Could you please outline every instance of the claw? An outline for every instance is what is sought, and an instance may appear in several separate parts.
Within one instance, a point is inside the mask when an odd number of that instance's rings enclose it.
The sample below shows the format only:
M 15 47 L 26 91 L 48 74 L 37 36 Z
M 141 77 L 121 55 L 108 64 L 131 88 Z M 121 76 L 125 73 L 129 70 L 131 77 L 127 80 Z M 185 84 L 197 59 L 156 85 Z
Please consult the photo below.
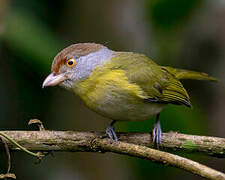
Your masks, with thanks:
M 162 132 L 159 118 L 159 115 L 157 115 L 156 123 L 153 125 L 152 136 L 152 140 L 154 144 L 158 149 L 159 147 L 159 146 L 161 143 Z
M 117 141 L 119 140 L 114 129 L 113 125 L 115 122 L 116 121 L 112 121 L 112 123 L 108 126 L 106 130 L 106 134 L 108 135 L 110 139 Z

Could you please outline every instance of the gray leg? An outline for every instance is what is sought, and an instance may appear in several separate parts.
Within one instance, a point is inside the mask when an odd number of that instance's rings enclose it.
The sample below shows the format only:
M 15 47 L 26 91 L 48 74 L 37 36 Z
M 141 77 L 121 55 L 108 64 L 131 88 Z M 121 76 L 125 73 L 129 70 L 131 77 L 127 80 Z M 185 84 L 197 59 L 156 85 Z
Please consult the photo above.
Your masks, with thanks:
M 160 122 L 160 114 L 157 114 L 156 117 L 156 122 L 153 126 L 152 135 L 154 145 L 158 148 L 159 148 L 160 143 L 161 145 L 161 140 L 162 132 Z
M 116 134 L 113 126 L 116 122 L 114 119 L 107 128 L 106 130 L 106 134 L 108 135 L 110 139 L 117 141 L 118 141 L 118 138 Z

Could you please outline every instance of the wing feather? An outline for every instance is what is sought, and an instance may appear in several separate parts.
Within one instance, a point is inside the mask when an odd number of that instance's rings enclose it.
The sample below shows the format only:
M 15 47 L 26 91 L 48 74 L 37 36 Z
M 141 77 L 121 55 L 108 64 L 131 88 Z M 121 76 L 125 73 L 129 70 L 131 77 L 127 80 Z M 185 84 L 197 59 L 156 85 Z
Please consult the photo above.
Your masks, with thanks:
M 127 76 L 130 82 L 135 84 L 139 86 L 145 93 L 149 102 L 156 103 L 174 104 L 181 105 L 185 105 L 189 107 L 191 106 L 190 99 L 186 91 L 180 81 L 172 74 L 166 70 L 162 68 L 152 61 L 151 59 L 144 55 L 135 53 L 122 52 L 117 54 L 116 58 L 113 59 L 117 68 L 125 70 Z

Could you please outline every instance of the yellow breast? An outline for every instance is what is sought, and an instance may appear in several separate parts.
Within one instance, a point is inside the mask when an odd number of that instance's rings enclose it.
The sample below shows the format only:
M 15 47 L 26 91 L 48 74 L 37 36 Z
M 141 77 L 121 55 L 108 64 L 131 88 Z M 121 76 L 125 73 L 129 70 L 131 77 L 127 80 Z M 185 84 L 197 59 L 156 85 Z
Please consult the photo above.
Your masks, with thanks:
M 116 120 L 143 120 L 150 117 L 156 113 L 160 112 L 164 106 L 155 104 L 146 103 L 143 99 L 147 98 L 147 97 L 143 90 L 137 85 L 129 82 L 124 71 L 120 69 L 116 69 L 110 70 L 108 68 L 104 68 L 97 68 L 91 73 L 90 77 L 74 85 L 74 92 L 79 95 L 84 102 L 89 108 L 106 117 Z

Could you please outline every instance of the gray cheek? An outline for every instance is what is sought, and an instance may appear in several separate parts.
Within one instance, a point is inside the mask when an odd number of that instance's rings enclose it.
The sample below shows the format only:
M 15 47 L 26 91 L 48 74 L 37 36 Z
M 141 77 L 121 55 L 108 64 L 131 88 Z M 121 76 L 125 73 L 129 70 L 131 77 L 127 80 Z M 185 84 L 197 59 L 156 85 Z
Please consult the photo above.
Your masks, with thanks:
M 76 60 L 76 64 L 73 68 L 63 67 L 65 69 L 61 69 L 67 74 L 68 78 L 69 79 L 64 81 L 59 85 L 67 89 L 72 89 L 75 83 L 84 79 L 88 78 L 89 76 L 93 71 L 96 67 L 96 66 L 100 66 L 104 64 L 105 62 L 109 61 L 112 56 L 114 52 L 108 49 L 108 48 L 104 48 L 100 50 L 89 54 L 85 56 L 80 57 L 77 59 Z
M 102 65 L 106 62 L 109 61 L 112 56 L 114 52 L 110 50 L 107 48 L 102 48 L 101 50 L 91 53 L 85 56 L 80 57 L 77 61 L 77 63 L 73 70 L 74 73 L 71 74 L 71 79 L 75 80 L 73 81 L 78 81 L 86 78 L 89 77 L 89 76 L 97 66 L 101 66 Z

